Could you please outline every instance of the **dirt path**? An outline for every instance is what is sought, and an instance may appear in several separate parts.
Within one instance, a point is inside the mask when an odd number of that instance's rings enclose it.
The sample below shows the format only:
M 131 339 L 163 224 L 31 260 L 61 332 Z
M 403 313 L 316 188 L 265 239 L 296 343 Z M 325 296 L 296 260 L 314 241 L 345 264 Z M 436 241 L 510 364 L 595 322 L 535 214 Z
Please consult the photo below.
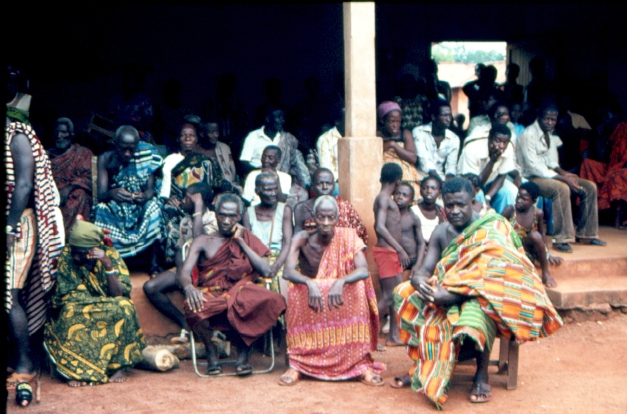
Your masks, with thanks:
M 14 404 L 14 393 L 9 393 L 8 413 L 193 413 L 197 412 L 224 413 L 288 413 L 311 414 L 356 412 L 361 413 L 412 413 L 435 410 L 423 395 L 417 395 L 409 389 L 394 390 L 386 384 L 396 375 L 402 374 L 411 364 L 402 348 L 388 348 L 385 352 L 377 353 L 376 358 L 389 366 L 384 375 L 386 387 L 370 387 L 357 382 L 334 383 L 311 380 L 303 380 L 294 387 L 280 387 L 277 382 L 285 367 L 282 355 L 277 358 L 277 365 L 272 373 L 245 378 L 229 377 L 213 379 L 201 379 L 194 374 L 190 360 L 182 361 L 180 368 L 167 373 L 155 373 L 133 369 L 127 382 L 74 389 L 56 379 L 44 376 L 42 380 L 42 402 L 31 406 L 24 410 Z M 507 391 L 504 387 L 504 377 L 493 375 L 490 380 L 493 390 L 492 402 L 476 405 L 468 402 L 472 367 L 460 366 L 453 380 L 445 410 L 452 413 L 554 413 L 627 413 L 626 369 L 627 365 L 627 316 L 622 314 L 602 322 L 587 322 L 568 324 L 551 338 L 521 346 L 518 383 L 517 390 Z M 265 363 L 267 357 L 256 355 L 254 363 Z

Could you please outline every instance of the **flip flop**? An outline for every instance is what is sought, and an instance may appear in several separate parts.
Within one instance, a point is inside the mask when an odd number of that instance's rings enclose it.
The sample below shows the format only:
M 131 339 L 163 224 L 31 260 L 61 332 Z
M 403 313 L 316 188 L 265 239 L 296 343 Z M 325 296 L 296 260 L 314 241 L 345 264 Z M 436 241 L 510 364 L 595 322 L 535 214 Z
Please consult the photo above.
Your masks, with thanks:
M 211 365 L 207 368 L 206 373 L 208 375 L 216 376 L 221 374 L 222 372 L 222 367 L 218 364 L 213 364 L 215 365 Z
M 279 385 L 288 386 L 292 386 L 299 382 L 300 380 L 300 372 L 299 372 L 292 368 L 290 368 L 280 377 L 279 381 Z M 287 382 L 282 378 L 291 378 L 292 380 L 291 382 Z
M 376 351 L 378 352 L 382 352 L 386 351 L 386 347 L 382 344 L 377 344 Z
M 363 374 L 359 377 L 360 382 L 361 382 L 367 385 L 374 386 L 383 386 L 384 384 L 382 377 L 380 375 L 376 374 L 372 371 L 368 370 Z M 380 379 L 378 380 L 380 381 L 375 381 L 376 378 Z
M 410 374 L 406 374 L 400 377 L 395 377 L 393 381 L 390 382 L 390 386 L 397 389 L 410 387 L 411 385 L 411 377 L 408 375 Z
M 236 366 L 236 374 L 239 376 L 246 376 L 252 374 L 253 370 L 252 366 L 248 364 L 241 364 Z
M 488 384 L 482 383 L 474 383 L 469 398 L 471 403 L 484 403 L 490 401 L 491 397 L 491 388 Z M 484 397 L 479 397 L 483 395 Z M 473 396 L 475 398 L 473 401 Z

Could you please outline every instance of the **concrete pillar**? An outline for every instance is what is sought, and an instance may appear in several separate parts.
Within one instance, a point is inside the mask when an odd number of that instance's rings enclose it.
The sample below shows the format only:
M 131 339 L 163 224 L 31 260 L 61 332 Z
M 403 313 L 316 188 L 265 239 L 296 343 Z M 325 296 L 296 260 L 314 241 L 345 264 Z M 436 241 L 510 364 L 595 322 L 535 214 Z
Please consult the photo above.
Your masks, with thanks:
M 379 177 L 382 164 L 382 140 L 376 137 L 377 122 L 376 113 L 375 46 L 375 2 L 348 2 L 343 4 L 345 64 L 346 114 L 346 138 L 338 140 L 339 176 L 341 197 L 350 201 L 358 211 L 367 228 L 369 239 L 367 255 L 371 274 L 377 278 L 377 269 L 371 254 L 372 247 L 376 242 L 374 223 L 373 202 L 380 189 Z M 378 289 L 378 282 L 374 284 Z

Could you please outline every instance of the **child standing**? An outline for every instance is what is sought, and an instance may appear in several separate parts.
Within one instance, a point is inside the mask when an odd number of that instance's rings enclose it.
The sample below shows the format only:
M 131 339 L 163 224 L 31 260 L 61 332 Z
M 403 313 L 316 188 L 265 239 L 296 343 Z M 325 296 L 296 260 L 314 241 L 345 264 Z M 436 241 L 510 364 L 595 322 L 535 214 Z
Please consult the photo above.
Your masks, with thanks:
M 403 172 L 400 166 L 394 163 L 385 163 L 382 168 L 380 177 L 381 189 L 374 202 L 375 224 L 375 229 L 378 239 L 377 243 L 373 250 L 373 256 L 378 268 L 382 294 L 378 303 L 379 317 L 381 321 L 388 314 L 394 316 L 393 290 L 402 280 L 402 270 L 409 266 L 410 260 L 408 254 L 401 245 L 402 234 L 401 215 L 399 208 L 392 198 L 397 185 L 401 182 Z M 392 346 L 401 346 L 406 345 L 400 341 L 399 327 L 395 317 L 390 317 L 390 328 L 385 345 Z M 385 350 L 384 345 L 380 344 L 376 349 L 380 351 Z
M 438 175 L 429 175 L 422 180 L 420 186 L 420 193 L 422 200 L 416 205 L 411 207 L 411 210 L 419 217 L 421 224 L 422 235 L 427 247 L 431 235 L 436 226 L 441 223 L 446 221 L 445 213 L 442 207 L 435 203 L 441 193 L 442 181 Z
M 401 216 L 401 228 L 402 232 L 401 245 L 408 254 L 410 261 L 409 265 L 403 269 L 403 280 L 407 280 L 412 268 L 421 266 L 426 250 L 426 244 L 423 237 L 421 226 L 421 222 L 417 215 L 410 209 L 413 200 L 415 196 L 413 186 L 408 182 L 402 181 L 396 188 L 394 195 L 394 200 L 399 208 Z

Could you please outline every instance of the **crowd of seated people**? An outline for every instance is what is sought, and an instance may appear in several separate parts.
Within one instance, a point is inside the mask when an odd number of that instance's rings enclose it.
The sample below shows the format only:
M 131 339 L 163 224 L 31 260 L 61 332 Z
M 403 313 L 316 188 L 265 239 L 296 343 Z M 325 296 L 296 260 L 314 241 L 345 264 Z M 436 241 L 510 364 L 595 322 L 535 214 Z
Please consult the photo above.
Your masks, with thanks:
M 515 82 L 520 68 L 510 64 L 506 84 L 496 85 L 495 67 L 477 65 L 478 80 L 464 86 L 471 109 L 470 128 L 466 131 L 455 125 L 446 82 L 437 80 L 437 66 L 430 76 L 433 91 L 423 96 L 408 77 L 400 95 L 379 105 L 377 135 L 383 142 L 381 189 L 373 207 L 376 237 L 374 254 L 383 294 L 378 304 L 365 251 L 369 236 L 358 211 L 339 195 L 338 142 L 344 135 L 344 105 L 329 105 L 330 118 L 316 143 L 303 144 L 285 128 L 288 111 L 274 98 L 258 111 L 260 125 L 240 137 L 241 152 L 220 140 L 224 126 L 217 117 L 183 116 L 165 155 L 147 129 L 125 122 L 118 126 L 109 149 L 97 155 L 97 168 L 92 168 L 94 153 L 75 141 L 74 123 L 66 116 L 56 120 L 53 145 L 44 152 L 25 115 L 15 104 L 8 105 L 6 148 L 9 184 L 14 188 L 8 203 L 7 252 L 11 256 L 28 227 L 51 234 L 47 257 L 26 258 L 37 242 L 25 239 L 18 265 L 10 274 L 13 344 L 26 344 L 28 317 L 20 292 L 28 286 L 23 279 L 31 265 L 55 267 L 56 286 L 39 274 L 43 289 L 52 290 L 52 318 L 45 322 L 45 347 L 52 362 L 70 386 L 124 381 L 124 370 L 139 362 L 145 343 L 130 296 L 129 268 L 150 274 L 143 290 L 154 307 L 181 327 L 180 339 L 195 333 L 208 348 L 208 376 L 223 373 L 213 341 L 213 330 L 223 330 L 237 350 L 236 374 L 244 376 L 254 371 L 249 361 L 253 343 L 280 319 L 286 330 L 289 367 L 279 384 L 293 386 L 304 376 L 325 380 L 358 379 L 367 385 L 382 385 L 382 367 L 371 355 L 387 346 L 406 345 L 415 366 L 391 385 L 420 387 L 438 407 L 447 399 L 444 393 L 450 377 L 433 370 L 432 355 L 421 355 L 416 343 L 433 341 L 426 330 L 451 332 L 452 336 L 433 346 L 450 365 L 458 358 L 447 343 L 458 341 L 457 328 L 478 346 L 455 350 L 478 359 L 471 402 L 490 400 L 486 360 L 497 329 L 523 342 L 555 331 L 562 324 L 543 289 L 557 286 L 548 266 L 561 264 L 561 258 L 550 255 L 546 239 L 548 219 L 537 204 L 540 199 L 551 201 L 552 249 L 572 254 L 574 244 L 604 246 L 598 235 L 599 210 L 615 209 L 617 227 L 627 227 L 627 122 L 618 122 L 616 113 L 596 130 L 552 100 L 541 65 L 534 60 L 534 81 L 524 89 Z M 544 327 L 524 332 L 512 328 L 511 320 L 487 311 L 502 300 L 497 292 L 478 288 L 487 277 L 496 278 L 496 264 L 485 260 L 479 251 L 460 249 L 479 233 L 494 256 L 518 269 L 501 277 L 513 284 L 529 281 L 537 293 L 535 302 L 524 304 L 545 315 Z M 562 140 L 556 133 L 564 123 L 575 129 L 586 129 L 588 147 L 576 172 L 560 163 Z M 459 306 L 460 317 L 478 315 L 482 321 L 472 334 L 461 324 L 436 320 L 447 306 Z M 20 354 L 7 387 L 32 382 L 34 367 Z M 337 332 L 364 332 L 354 341 L 330 340 L 329 334 Z M 57 205 L 61 212 L 53 229 L 30 216 L 53 216 Z M 167 294 L 176 289 L 185 296 L 184 308 L 179 310 Z M 385 345 L 378 342 L 385 316 L 390 316 Z M 123 342 L 129 352 L 108 351 L 109 341 Z M 89 371 L 67 359 L 71 353 L 95 368 Z M 134 99 L 131 93 L 115 104 L 119 113 Z M 77 315 L 87 320 L 106 314 L 101 325 L 77 321 Z M 270 290 L 256 284 L 258 278 L 270 279 Z M 486 270 L 481 276 L 469 270 L 474 265 Z M 514 319 L 527 322 L 523 309 Z M 94 335 L 102 340 L 84 345 Z M 107 334 L 93 333 L 107 325 Z M 36 182 L 43 173 L 49 181 Z M 134 95 L 145 96 L 136 86 Z M 124 310 L 119 316 L 111 308 Z

